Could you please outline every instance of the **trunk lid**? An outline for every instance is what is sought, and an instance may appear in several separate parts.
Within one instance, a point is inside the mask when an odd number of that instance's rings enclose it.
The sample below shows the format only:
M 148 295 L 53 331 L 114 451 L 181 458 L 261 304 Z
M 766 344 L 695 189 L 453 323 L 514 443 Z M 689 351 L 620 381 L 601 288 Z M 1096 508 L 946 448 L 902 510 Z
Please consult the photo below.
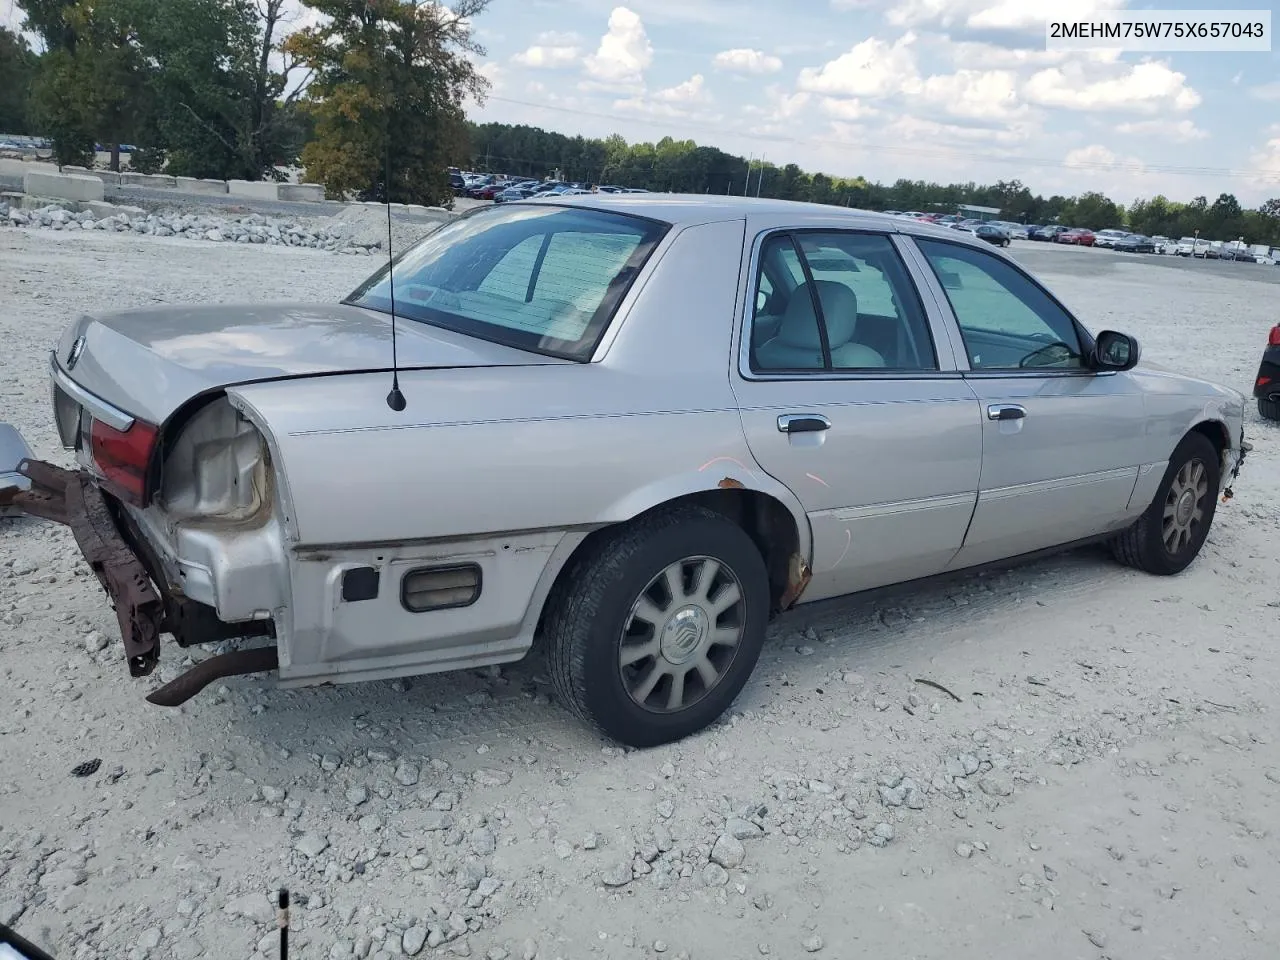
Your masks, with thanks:
M 193 306 L 172 306 L 82 316 L 65 330 L 55 353 L 55 362 L 67 376 L 86 391 L 136 417 L 159 424 L 192 397 L 227 386 L 295 377 L 344 373 L 390 371 L 392 364 L 391 318 L 383 313 L 350 305 L 327 303 Z M 396 323 L 396 345 L 400 369 L 515 366 L 569 362 L 538 355 L 401 318 Z

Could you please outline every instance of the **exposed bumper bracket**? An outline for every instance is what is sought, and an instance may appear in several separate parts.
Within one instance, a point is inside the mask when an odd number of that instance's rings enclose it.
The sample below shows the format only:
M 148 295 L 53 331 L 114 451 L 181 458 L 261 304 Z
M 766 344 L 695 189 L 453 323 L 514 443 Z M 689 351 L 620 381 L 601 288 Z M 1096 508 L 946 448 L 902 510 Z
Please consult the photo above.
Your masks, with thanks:
M 245 649 L 211 657 L 147 695 L 146 700 L 155 705 L 172 707 L 180 705 L 193 697 L 214 680 L 229 676 L 275 670 L 278 666 L 278 651 L 274 646 Z
M 70 528 L 83 555 L 112 601 L 119 623 L 130 674 L 134 677 L 146 676 L 153 671 L 159 656 L 159 635 L 164 616 L 163 604 L 145 569 L 121 535 L 108 503 L 92 479 L 80 471 L 70 471 L 44 461 L 25 459 L 18 464 L 17 472 L 31 481 L 31 489 L 9 488 L 0 491 L 0 506 L 11 506 L 25 513 L 66 525 Z

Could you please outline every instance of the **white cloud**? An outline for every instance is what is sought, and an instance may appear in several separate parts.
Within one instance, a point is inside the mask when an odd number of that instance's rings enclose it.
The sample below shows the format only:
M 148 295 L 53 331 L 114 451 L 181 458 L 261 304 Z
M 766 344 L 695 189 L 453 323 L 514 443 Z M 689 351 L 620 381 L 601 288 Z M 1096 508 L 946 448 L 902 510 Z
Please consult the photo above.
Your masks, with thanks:
M 674 103 L 704 103 L 709 102 L 711 98 L 704 85 L 704 77 L 700 74 L 696 74 L 688 80 L 675 86 L 658 91 L 654 96 L 656 100 Z
M 1099 143 L 1071 150 L 1065 155 L 1064 160 L 1067 167 L 1079 170 L 1094 170 L 1111 172 L 1120 171 L 1131 173 L 1140 173 L 1145 169 L 1141 159 L 1130 157 L 1120 157 L 1108 148 Z
M 949 57 L 955 67 L 963 69 L 1003 69 L 1040 68 L 1060 64 L 1069 60 L 1103 63 L 1111 63 L 1119 60 L 1122 52 L 1118 49 L 1104 49 L 1084 51 L 1052 50 L 1037 48 L 1016 48 L 982 42 L 966 41 L 955 43 L 946 41 L 938 52 Z
M 547 46 L 535 44 L 512 56 L 513 62 L 530 68 L 561 68 L 571 66 L 578 62 L 581 56 L 581 50 L 576 46 Z
M 993 129 L 952 124 L 909 115 L 901 115 L 878 132 L 882 140 L 886 134 L 892 139 L 900 141 L 905 145 L 922 144 L 936 144 L 939 152 L 946 153 L 950 144 L 956 141 L 966 141 L 987 146 L 1000 145 L 1010 145 L 1025 142 L 1030 136 L 1031 128 L 1024 124 L 1013 123 Z M 970 157 L 965 162 L 972 162 Z M 919 162 L 913 159 L 912 164 Z
M 1198 93 L 1186 84 L 1186 77 L 1162 62 L 1150 61 L 1124 67 L 1123 71 L 1109 76 L 1093 77 L 1082 62 L 1070 62 L 1059 67 L 1051 67 L 1034 74 L 1024 86 L 1023 94 L 1030 102 L 1044 106 L 1087 111 L 1112 110 L 1152 113 L 1158 113 L 1170 110 L 1187 111 L 1199 105 L 1202 99 Z
M 840 120 L 851 121 L 860 120 L 879 115 L 879 111 L 859 99 L 844 99 L 828 97 L 824 97 L 821 102 L 821 109 L 827 115 Z
M 782 67 L 782 62 L 780 58 L 766 54 L 762 51 L 746 48 L 736 48 L 719 52 L 713 57 L 712 64 L 717 69 L 733 72 L 758 75 L 778 72 Z
M 992 71 L 961 70 L 953 74 L 931 76 L 922 80 L 909 79 L 904 86 L 904 93 L 921 97 L 955 117 L 979 120 L 1000 120 L 1025 115 L 1029 108 L 1019 100 L 1017 75 L 1011 71 L 996 70 Z
M 1172 122 L 1162 119 L 1147 120 L 1123 123 L 1115 127 L 1116 133 L 1154 139 L 1162 139 L 1177 143 L 1187 143 L 1208 138 L 1208 133 L 1197 127 L 1193 121 L 1189 119 Z
M 608 23 L 608 30 L 601 40 L 595 53 L 586 57 L 584 64 L 588 76 L 598 84 L 617 86 L 639 86 L 643 84 L 643 73 L 652 64 L 653 50 L 640 17 L 627 7 L 618 6 L 611 12 Z
M 1270 127 L 1265 134 L 1270 137 L 1260 148 L 1251 155 L 1251 159 L 1255 181 L 1260 185 L 1272 187 L 1280 183 L 1280 123 Z
M 909 32 L 892 44 L 873 37 L 862 41 L 846 53 L 818 68 L 807 68 L 801 71 L 798 81 L 799 89 L 833 97 L 866 98 L 904 97 L 907 107 L 924 104 L 934 110 L 957 118 L 991 121 L 1005 121 L 1027 115 L 1030 108 L 1020 99 L 1018 75 L 1010 70 L 961 69 L 954 73 L 923 76 L 918 71 L 915 52 L 916 36 Z
M 1267 84 L 1251 88 L 1250 95 L 1256 99 L 1267 101 L 1280 101 L 1280 81 L 1276 81 Z
M 892 44 L 874 37 L 861 41 L 844 54 L 818 68 L 804 68 L 799 75 L 798 86 L 802 91 L 849 97 L 876 97 L 887 96 L 900 90 L 904 79 L 918 75 L 912 46 L 916 39 L 914 34 L 908 33 Z

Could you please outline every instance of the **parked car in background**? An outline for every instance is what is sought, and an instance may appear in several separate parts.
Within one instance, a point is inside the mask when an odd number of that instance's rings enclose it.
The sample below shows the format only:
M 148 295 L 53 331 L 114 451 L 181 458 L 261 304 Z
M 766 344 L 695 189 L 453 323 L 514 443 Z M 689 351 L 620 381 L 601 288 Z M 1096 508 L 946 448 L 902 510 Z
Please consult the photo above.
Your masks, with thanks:
M 1002 228 L 990 223 L 985 223 L 973 228 L 972 233 L 980 239 L 997 246 L 1008 247 L 1011 241 L 1006 231 Z
M 1183 237 L 1178 240 L 1175 250 L 1177 256 L 1193 257 L 1198 251 L 1201 241 L 1193 237 Z
M 1082 246 L 1094 246 L 1095 235 L 1090 231 L 1084 228 L 1070 228 L 1061 232 L 1054 238 L 1058 243 Z
M 1153 243 L 1156 247 L 1156 252 L 1160 254 L 1173 254 L 1176 250 L 1176 243 L 1167 237 L 1156 235 L 1151 238 Z
M 991 224 L 1000 228 L 1012 239 L 1027 239 L 1027 233 L 1028 229 L 1025 225 L 1007 221 L 990 221 Z
M 526 199 L 534 195 L 533 190 L 526 186 L 520 186 L 516 187 L 509 187 L 496 194 L 493 198 L 496 203 L 506 203 Z
M 1256 380 L 1253 393 L 1257 403 L 1257 408 L 1260 416 L 1273 421 L 1280 420 L 1280 323 L 1270 329 Z
M 1124 230 L 1110 228 L 1098 231 L 1095 235 L 1094 246 L 1102 248 L 1111 248 L 1115 246 L 1115 242 L 1121 238 L 1129 235 L 1129 232 Z
M 1117 252 L 1136 253 L 1156 253 L 1156 246 L 1150 237 L 1138 234 L 1129 234 L 1114 241 L 1114 248 Z
M 1179 573 L 1194 561 L 1246 452 L 1240 392 L 1141 364 L 1138 341 L 1122 333 L 1090 331 L 1009 255 L 962 233 L 841 208 L 726 197 L 594 195 L 479 207 L 434 230 L 338 303 L 167 307 L 80 315 L 67 327 L 51 358 L 53 418 L 76 469 L 23 460 L 31 492 L 5 491 L 4 504 L 68 525 L 116 608 L 131 675 L 154 671 L 163 631 L 185 646 L 250 636 L 251 646 L 205 659 L 149 694 L 150 702 L 176 706 L 222 675 L 274 671 L 285 685 L 302 686 L 475 668 L 522 659 L 540 636 L 559 701 L 615 739 L 643 748 L 706 728 L 728 709 L 756 666 L 770 619 L 793 606 L 1087 541 L 1108 542 L 1119 561 L 1159 576 Z M 399 377 L 390 395 L 393 321 L 398 316 Z M 512 449 L 521 450 L 520 496 L 511 495 Z
M 1222 245 L 1220 241 L 1211 241 L 1199 249 L 1199 255 L 1205 259 L 1220 259 L 1221 255 L 1221 247 Z
M 1050 225 L 1039 228 L 1029 239 L 1041 241 L 1054 241 L 1060 233 L 1065 232 L 1068 228 L 1061 225 Z
M 460 172 L 451 172 L 448 174 L 451 191 L 456 195 L 460 195 L 465 194 L 467 184 L 465 179 Z
M 1257 264 L 1257 256 L 1249 246 L 1241 241 L 1231 241 L 1223 244 L 1219 251 L 1219 259 Z

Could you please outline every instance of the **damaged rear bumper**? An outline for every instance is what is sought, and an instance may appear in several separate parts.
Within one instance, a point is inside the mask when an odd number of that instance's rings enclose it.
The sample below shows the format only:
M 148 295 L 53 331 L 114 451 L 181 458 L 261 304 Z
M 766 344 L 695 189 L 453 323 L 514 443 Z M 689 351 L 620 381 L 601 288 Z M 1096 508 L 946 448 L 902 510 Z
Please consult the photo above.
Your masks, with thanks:
M 81 552 L 112 602 L 118 621 L 130 675 L 135 678 L 150 675 L 159 661 L 160 633 L 175 633 L 180 643 L 209 641 L 237 635 L 222 624 L 221 635 L 200 636 L 200 632 L 212 633 L 207 623 L 193 623 L 190 601 L 172 595 L 150 573 L 120 516 L 91 475 L 81 470 L 68 470 L 43 461 L 23 458 L 15 471 L 24 482 L 0 488 L 0 511 L 23 513 L 69 526 Z M 154 704 L 173 706 L 186 701 L 213 680 L 231 675 L 272 670 L 278 666 L 277 650 L 273 647 L 242 650 L 209 658 L 146 697 Z

